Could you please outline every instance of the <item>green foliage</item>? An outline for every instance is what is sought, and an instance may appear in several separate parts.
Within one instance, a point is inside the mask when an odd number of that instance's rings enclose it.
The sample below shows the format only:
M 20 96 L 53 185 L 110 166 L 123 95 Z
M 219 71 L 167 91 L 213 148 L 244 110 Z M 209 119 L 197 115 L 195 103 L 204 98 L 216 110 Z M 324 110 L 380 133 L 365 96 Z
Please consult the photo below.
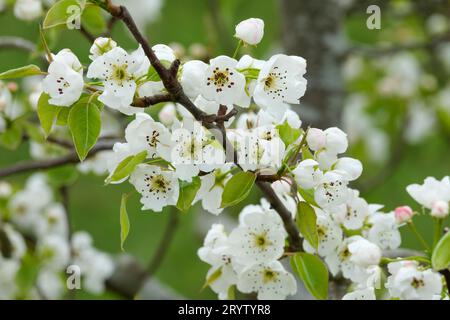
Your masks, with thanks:
M 37 113 L 42 127 L 47 137 L 51 132 L 52 128 L 56 118 L 61 108 L 50 104 L 49 101 L 50 97 L 47 93 L 43 92 L 40 97 L 38 101 L 37 108 Z
M 286 147 L 293 143 L 294 142 L 300 137 L 302 130 L 298 128 L 293 128 L 289 125 L 287 121 L 283 122 L 285 123 L 275 126 L 278 130 L 281 139 L 285 145 Z
M 105 183 L 112 183 L 120 181 L 126 178 L 133 172 L 137 165 L 141 164 L 145 160 L 147 156 L 147 151 L 142 151 L 140 153 L 126 157 L 125 159 L 121 161 L 111 176 L 106 179 Z
M 47 171 L 47 175 L 49 183 L 55 188 L 59 188 L 63 186 L 68 186 L 73 184 L 78 180 L 79 174 L 77 168 L 72 165 L 65 165 L 57 168 L 53 168 Z
M 32 255 L 28 252 L 23 256 L 21 265 L 19 270 L 16 275 L 16 282 L 19 287 L 20 291 L 19 295 L 27 295 L 29 291 L 33 288 L 39 274 L 40 264 L 37 258 Z
M 22 141 L 23 129 L 19 121 L 15 121 L 11 123 L 10 124 L 6 130 L 6 131 L 1 134 L 0 135 L 0 145 L 8 149 L 13 150 L 17 149 L 20 144 Z
M 102 15 L 102 10 L 100 7 L 93 5 L 87 5 L 85 9 L 82 14 L 81 20 L 83 25 L 85 26 L 88 31 L 94 34 L 98 34 L 102 33 L 105 29 L 106 28 L 106 24 L 104 19 Z
M 201 179 L 198 177 L 194 177 L 191 182 L 180 181 L 180 185 L 179 196 L 176 206 L 179 210 L 184 212 L 188 211 L 201 185 Z
M 304 189 L 298 188 L 298 191 L 301 196 L 305 201 L 314 206 L 319 207 L 316 202 L 314 198 L 314 190 L 312 189 Z
M 100 134 L 101 128 L 101 123 L 100 104 L 94 95 L 88 97 L 84 97 L 74 104 L 70 111 L 68 119 L 68 123 L 77 153 L 81 161 L 85 159 L 88 153 L 95 144 Z
M 447 269 L 450 265 L 450 232 L 447 232 L 440 240 L 436 246 L 433 252 L 432 257 L 432 265 L 434 269 L 438 271 Z
M 222 274 L 222 267 L 220 267 L 209 276 L 206 280 L 202 288 L 203 289 L 207 287 L 216 281 Z
M 128 217 L 127 208 L 127 203 L 129 195 L 130 194 L 123 194 L 121 199 L 120 212 L 120 232 L 121 246 L 121 250 L 124 251 L 124 243 L 128 236 L 130 228 L 130 222 Z
M 328 284 L 329 276 L 327 268 L 323 262 L 320 258 L 314 255 L 306 253 L 298 253 L 291 257 L 291 266 L 294 271 L 304 283 L 306 288 L 310 292 L 312 296 L 319 300 L 323 300 L 327 299 L 328 295 Z
M 222 198 L 221 207 L 225 207 L 232 206 L 240 202 L 246 198 L 249 194 L 255 182 L 256 178 L 256 174 L 251 172 L 243 172 L 243 171 L 234 175 L 226 184 L 223 191 Z
M 13 69 L 0 73 L 0 80 L 12 79 L 17 78 L 21 78 L 30 76 L 46 74 L 45 72 L 42 72 L 38 66 L 32 64 L 30 65 L 29 65 Z
M 75 14 L 77 9 L 81 11 L 78 1 L 74 0 L 60 0 L 55 3 L 48 11 L 44 19 L 43 24 L 43 28 L 46 29 L 52 28 L 57 26 L 66 25 L 73 14 Z
M 315 211 L 307 202 L 301 201 L 297 207 L 297 211 L 296 222 L 299 229 L 303 236 L 311 245 L 313 247 L 317 249 L 319 242 L 316 221 L 317 219 Z

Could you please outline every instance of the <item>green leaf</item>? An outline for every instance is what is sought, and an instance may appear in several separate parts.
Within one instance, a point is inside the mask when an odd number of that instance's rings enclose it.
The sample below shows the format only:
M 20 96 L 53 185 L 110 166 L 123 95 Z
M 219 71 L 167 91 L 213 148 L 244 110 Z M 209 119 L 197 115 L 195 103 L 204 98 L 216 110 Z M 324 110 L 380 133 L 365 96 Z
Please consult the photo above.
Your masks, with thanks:
M 246 172 L 242 171 L 234 175 L 226 184 L 222 195 L 222 199 L 221 206 L 222 208 L 234 205 L 245 199 L 249 194 L 255 182 L 256 178 L 256 174 L 252 172 Z
M 33 256 L 27 252 L 23 257 L 21 261 L 21 266 L 15 277 L 16 283 L 18 285 L 21 294 L 26 295 L 33 286 L 34 286 L 38 276 L 40 268 L 40 264 L 37 258 Z
M 6 130 L 6 131 L 1 134 L 0 135 L 0 145 L 8 149 L 13 150 L 17 149 L 17 148 L 20 144 L 22 142 L 22 138 L 23 130 L 22 126 L 16 121 L 16 122 L 11 123 L 9 127 Z
M 202 288 L 202 290 L 209 286 L 217 280 L 222 274 L 222 266 L 215 271 L 206 279 L 205 283 Z
M 300 137 L 301 133 L 301 129 L 291 128 L 286 120 L 284 123 L 276 126 L 278 130 L 281 139 L 285 145 L 286 147 L 293 143 L 294 142 Z
M 49 101 L 50 97 L 47 93 L 43 92 L 40 97 L 38 101 L 37 108 L 37 113 L 42 127 L 47 137 L 50 134 L 56 117 L 58 113 L 61 108 L 50 104 Z
M 323 262 L 320 258 L 314 255 L 306 253 L 298 253 L 291 257 L 291 265 L 293 270 L 299 277 L 303 282 L 305 286 L 312 296 L 319 300 L 323 300 L 327 299 L 328 295 L 328 280 L 329 276 L 327 268 Z
M 298 188 L 298 191 L 301 196 L 305 201 L 314 206 L 319 207 L 316 202 L 314 196 L 314 189 L 304 189 Z
M 104 19 L 102 15 L 102 11 L 100 7 L 92 5 L 88 5 L 85 9 L 82 14 L 82 23 L 86 28 L 88 31 L 94 34 L 98 34 L 102 33 L 105 29 L 106 28 L 106 24 Z
M 302 148 L 302 160 L 310 159 L 314 159 L 314 157 L 312 153 L 311 152 L 308 147 L 304 146 Z
M 440 240 L 436 246 L 433 252 L 431 262 L 432 260 L 432 265 L 434 269 L 438 271 L 448 269 L 450 266 L 450 232 L 447 232 Z
M 18 68 L 9 70 L 2 73 L 0 73 L 0 80 L 19 78 L 30 76 L 46 74 L 46 73 L 41 71 L 39 67 L 35 65 L 29 65 Z
M 127 157 L 119 163 L 117 167 L 114 171 L 112 175 L 106 179 L 105 183 L 109 184 L 110 183 L 121 181 L 121 180 L 126 178 L 133 172 L 137 165 L 141 163 L 146 159 L 147 155 L 147 151 L 143 151 L 135 155 L 132 155 Z
M 297 211 L 296 222 L 299 229 L 303 236 L 313 247 L 317 249 L 319 242 L 316 221 L 317 219 L 315 211 L 307 202 L 301 201 L 297 207 Z
M 201 185 L 201 179 L 198 177 L 194 177 L 191 182 L 180 181 L 180 185 L 179 196 L 176 206 L 179 210 L 184 212 L 188 211 Z
M 71 107 L 60 107 L 57 113 L 56 122 L 57 125 L 63 126 L 67 125 L 68 121 L 68 118 L 70 113 Z
M 47 29 L 58 26 L 63 25 L 67 25 L 68 22 L 73 21 L 73 17 L 77 14 L 77 9 L 81 15 L 82 8 L 77 0 L 61 0 L 57 2 L 49 9 L 43 22 L 43 29 Z
M 94 96 L 90 96 L 81 99 L 71 108 L 68 119 L 68 123 L 77 153 L 81 161 L 85 159 L 88 153 L 95 144 L 100 134 L 101 126 L 101 119 L 99 105 L 100 104 Z
M 120 212 L 120 226 L 121 230 L 120 234 L 121 244 L 121 250 L 124 251 L 124 243 L 128 236 L 130 228 L 130 224 L 127 211 L 127 202 L 129 195 L 130 194 L 123 194 L 121 199 Z

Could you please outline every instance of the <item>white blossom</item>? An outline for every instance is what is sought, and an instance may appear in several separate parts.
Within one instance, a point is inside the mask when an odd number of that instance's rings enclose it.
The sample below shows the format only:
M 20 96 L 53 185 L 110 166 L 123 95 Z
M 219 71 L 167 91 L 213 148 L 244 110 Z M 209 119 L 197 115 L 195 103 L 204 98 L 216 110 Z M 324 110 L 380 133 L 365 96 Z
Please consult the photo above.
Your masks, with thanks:
M 422 185 L 416 184 L 409 185 L 406 189 L 409 194 L 413 199 L 426 208 L 431 209 L 431 215 L 439 218 L 443 218 L 447 216 L 449 212 L 448 204 L 450 200 L 450 179 L 448 175 L 440 181 L 432 177 L 427 177 Z
M 397 222 L 393 212 L 387 213 L 376 212 L 370 216 L 368 221 L 371 225 L 370 229 L 366 233 L 368 239 L 382 248 L 383 250 L 388 249 L 396 249 L 400 246 L 401 242 L 401 236 L 399 230 L 398 231 L 399 226 Z
M 257 292 L 257 298 L 261 300 L 272 299 L 270 300 L 281 299 L 285 299 L 287 296 L 295 294 L 297 290 L 296 282 L 293 276 L 283 268 L 281 263 L 277 261 L 270 261 L 272 262 L 263 263 L 252 266 L 244 270 L 239 276 L 237 284 L 237 287 L 241 292 L 246 293 Z
M 356 290 L 346 294 L 342 297 L 342 300 L 376 300 L 374 289 L 369 287 L 370 288 L 360 289 Z
M 318 187 L 316 189 L 314 195 L 315 200 L 317 204 L 323 208 L 342 204 L 346 202 L 348 197 L 348 190 L 347 186 L 348 182 L 338 171 L 327 171 L 323 176 Z
M 140 201 L 143 205 L 142 210 L 151 210 L 158 212 L 162 210 L 162 208 L 168 205 L 174 205 L 177 203 L 179 192 L 179 185 L 175 173 L 171 171 L 164 170 L 157 166 L 144 164 L 139 164 L 130 177 L 130 183 L 133 184 L 136 189 L 141 195 L 141 199 Z
M 96 38 L 93 44 L 90 49 L 90 53 L 89 57 L 92 61 L 113 49 L 113 48 L 117 47 L 117 43 L 113 40 L 111 38 L 99 37 L 100 38 Z
M 388 269 L 391 275 L 388 278 L 386 284 L 386 288 L 388 288 L 390 295 L 395 298 L 410 300 L 429 300 L 433 299 L 434 295 L 440 295 L 442 288 L 442 284 L 441 275 L 430 269 L 422 270 L 415 261 L 400 261 L 391 263 L 388 265 Z
M 42 8 L 42 4 L 40 0 L 16 0 L 15 4 L 14 5 L 14 14 L 18 19 L 25 20 L 30 21 L 28 20 L 33 20 L 41 16 L 43 11 Z

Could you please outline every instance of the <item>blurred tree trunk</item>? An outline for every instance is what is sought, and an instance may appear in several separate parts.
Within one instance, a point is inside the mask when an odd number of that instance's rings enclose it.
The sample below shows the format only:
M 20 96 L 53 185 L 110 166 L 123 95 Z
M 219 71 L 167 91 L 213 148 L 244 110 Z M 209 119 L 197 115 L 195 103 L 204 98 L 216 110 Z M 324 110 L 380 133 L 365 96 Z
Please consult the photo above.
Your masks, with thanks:
M 343 99 L 343 82 L 341 78 L 340 61 L 341 53 L 346 49 L 342 31 L 344 14 L 344 8 L 334 0 L 281 0 L 283 44 L 288 54 L 303 56 L 307 61 L 307 73 L 308 87 L 305 95 L 301 100 L 299 110 L 303 121 L 315 127 L 324 128 L 331 126 L 338 126 L 340 122 Z

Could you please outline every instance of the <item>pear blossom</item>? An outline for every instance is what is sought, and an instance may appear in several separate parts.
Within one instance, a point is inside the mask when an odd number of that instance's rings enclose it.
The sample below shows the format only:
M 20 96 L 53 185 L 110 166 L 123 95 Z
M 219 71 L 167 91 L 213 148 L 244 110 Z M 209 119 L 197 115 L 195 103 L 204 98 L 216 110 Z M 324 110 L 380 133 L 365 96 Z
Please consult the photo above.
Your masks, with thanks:
M 413 184 L 409 185 L 406 189 L 410 196 L 420 204 L 426 208 L 431 209 L 431 215 L 435 217 L 442 218 L 446 217 L 449 213 L 450 189 L 450 179 L 448 175 L 440 181 L 433 177 L 429 177 L 424 180 L 424 184 L 421 185 L 417 184 Z
M 261 41 L 264 34 L 264 21 L 258 18 L 250 18 L 240 22 L 235 28 L 235 37 L 241 40 L 245 43 L 251 45 L 257 45 Z
M 331 207 L 329 210 L 333 216 L 335 220 L 343 225 L 346 229 L 355 230 L 362 228 L 364 222 L 370 213 L 368 204 L 363 198 L 359 197 L 359 193 L 357 190 L 349 189 L 348 193 L 348 197 L 346 203 L 336 206 Z
M 171 171 L 163 170 L 158 166 L 143 164 L 139 164 L 130 177 L 130 183 L 133 184 L 136 189 L 141 195 L 141 199 L 140 201 L 143 205 L 142 210 L 152 210 L 156 212 L 161 212 L 162 208 L 168 205 L 174 205 L 177 203 L 179 192 L 179 185 L 175 173 Z
M 369 287 L 364 289 L 359 289 L 346 294 L 342 297 L 342 300 L 376 300 L 376 298 L 374 288 Z
M 356 236 L 354 240 L 348 244 L 348 249 L 351 255 L 350 260 L 356 264 L 363 267 L 367 267 L 371 266 L 378 265 L 381 259 L 382 253 L 380 248 L 375 244 L 361 237 Z
M 288 296 L 297 293 L 297 287 L 296 282 L 292 274 L 286 271 L 280 262 L 275 261 L 263 263 L 254 265 L 244 270 L 239 276 L 237 284 L 238 291 L 245 293 L 257 292 L 257 298 L 261 300 L 271 299 L 272 300 L 284 299 Z
M 240 101 L 245 94 L 245 77 L 236 70 L 237 61 L 236 60 L 226 56 L 219 56 L 210 60 L 210 64 L 206 70 L 201 89 L 201 93 L 204 98 L 226 105 L 237 104 L 247 108 L 247 105 L 241 105 Z
M 201 200 L 203 209 L 211 213 L 216 215 L 220 214 L 224 210 L 221 206 L 222 196 L 225 184 L 231 178 L 231 174 L 227 173 L 231 167 L 231 165 L 225 165 L 223 168 L 215 170 L 212 172 L 200 177 L 201 181 L 201 186 L 197 193 L 195 202 L 197 200 Z
M 24 237 L 10 224 L 9 223 L 5 223 L 2 228 L 5 234 L 8 239 L 11 246 L 11 259 L 19 260 L 25 255 L 26 251 L 26 245 Z M 1 253 L 0 256 L 1 258 Z
M 176 175 L 182 180 L 190 182 L 194 176 L 197 176 L 200 171 L 209 172 L 221 166 L 225 163 L 225 155 L 222 147 L 200 123 L 191 119 L 184 119 L 181 127 L 172 131 L 172 141 L 174 145 L 171 154 L 172 165 L 176 168 Z
M 63 280 L 58 272 L 53 270 L 47 270 L 43 269 L 37 276 L 36 285 L 39 289 L 39 293 L 43 295 L 45 298 L 53 300 L 59 299 L 62 297 L 65 288 Z
M 318 186 L 320 182 L 323 177 L 323 173 L 318 167 L 318 162 L 312 159 L 307 159 L 300 162 L 297 166 L 292 172 L 299 187 L 303 189 L 311 189 Z
M 371 225 L 370 229 L 366 233 L 367 239 L 381 247 L 383 250 L 388 249 L 395 249 L 399 247 L 401 243 L 401 236 L 399 230 L 398 231 L 399 226 L 393 212 L 385 214 L 386 213 L 377 212 L 370 215 L 368 220 Z
M 133 121 L 129 123 L 125 131 L 125 138 L 133 152 L 136 153 L 146 150 L 149 158 L 161 157 L 166 160 L 170 161 L 172 142 L 170 133 L 164 125 L 153 120 L 152 117 L 145 113 L 139 113 Z
M 88 233 L 81 231 L 72 234 L 71 244 L 73 255 L 73 259 L 72 263 L 80 267 L 83 284 L 83 288 L 92 293 L 97 294 L 101 294 L 105 289 L 105 282 L 112 274 L 114 270 L 114 265 L 110 256 L 97 250 L 93 245 L 92 237 Z
M 66 49 L 60 51 L 53 59 L 48 68 L 48 74 L 44 79 L 42 85 L 43 91 L 50 95 L 49 103 L 54 105 L 67 107 L 71 105 L 80 98 L 84 84 L 82 67 L 76 56 L 68 50 Z
M 306 62 L 303 58 L 295 56 L 289 56 L 282 54 L 278 54 L 271 57 L 262 68 L 259 74 L 253 97 L 256 103 L 262 108 L 266 109 L 271 113 L 283 113 L 288 108 L 287 103 L 299 104 L 299 100 L 305 94 L 307 80 L 303 77 L 306 72 Z
M 320 256 L 326 256 L 336 251 L 336 250 L 340 245 L 342 241 L 343 237 L 343 233 L 341 229 L 337 223 L 333 220 L 329 214 L 321 210 L 322 209 L 315 208 L 317 219 L 316 218 L 317 231 L 319 243 L 317 251 Z M 303 243 L 306 252 L 314 253 L 316 251 L 306 239 L 305 239 Z
M 316 203 L 323 208 L 342 204 L 346 202 L 348 197 L 348 190 L 347 186 L 348 182 L 345 178 L 340 172 L 336 171 L 327 171 L 323 176 L 318 187 L 315 189 L 314 196 Z
M 183 64 L 182 70 L 182 74 L 180 80 L 182 86 L 184 91 L 189 98 L 194 99 L 200 94 L 200 90 L 202 86 L 208 67 L 208 65 L 202 61 L 198 60 L 192 60 Z
M 69 262 L 70 256 L 70 249 L 66 239 L 62 237 L 57 235 L 50 234 L 40 239 L 40 240 L 37 246 L 37 253 L 43 263 L 45 267 L 51 270 L 60 270 L 66 267 Z
M 232 231 L 229 237 L 230 252 L 234 254 L 237 263 L 244 265 L 251 265 L 257 263 L 269 262 L 279 258 L 283 254 L 284 248 L 284 241 L 287 235 L 281 219 L 277 213 L 272 210 L 262 212 L 257 211 L 245 213 L 242 218 L 240 226 Z
M 93 61 L 100 56 L 108 52 L 116 47 L 117 47 L 117 43 L 113 40 L 111 38 L 99 37 L 95 39 L 93 44 L 90 49 L 90 53 L 89 58 Z
M 390 274 L 385 285 L 392 297 L 407 300 L 429 300 L 433 299 L 434 295 L 440 295 L 442 288 L 442 284 L 441 275 L 431 269 L 422 270 L 415 261 L 400 261 L 391 263 L 387 266 Z
M 110 174 L 109 178 L 114 173 L 117 167 L 123 160 L 129 156 L 133 155 L 133 153 L 131 147 L 129 143 L 122 143 L 118 142 L 113 145 L 112 153 L 109 153 L 109 156 L 107 157 L 106 164 L 108 171 Z M 121 181 L 114 182 L 110 182 L 113 184 L 117 184 L 121 183 L 127 179 L 129 177 L 124 177 L 126 178 L 119 180 Z
M 0 181 L 0 199 L 8 198 L 12 193 L 13 191 L 12 187 L 8 182 L 4 181 Z
M 279 180 L 272 183 L 271 186 L 274 191 L 288 211 L 292 213 L 294 219 L 297 212 L 297 204 L 295 200 L 295 196 L 299 196 L 294 192 L 296 191 L 293 192 L 291 184 L 284 180 Z
M 21 265 L 19 261 L 8 259 L 4 259 L 0 254 L 0 287 L 2 288 L 0 291 L 0 299 L 2 300 L 13 299 L 18 292 L 18 288 L 15 281 L 16 277 Z
M 233 266 L 233 257 L 227 252 L 228 248 L 228 238 L 224 230 L 224 226 L 220 224 L 214 224 L 208 232 L 205 238 L 203 246 L 198 251 L 198 255 L 201 260 L 211 265 L 206 277 L 209 279 L 215 274 L 220 272 L 220 276 L 212 282 L 210 284 L 211 289 L 219 295 L 219 299 L 223 300 L 228 298 L 228 291 L 231 286 L 237 283 L 237 274 Z
M 336 127 L 332 127 L 325 130 L 324 131 L 326 137 L 326 141 L 325 148 L 329 151 L 335 152 L 337 154 L 343 153 L 347 150 L 348 146 L 348 142 L 347 135 L 340 129 Z
M 363 168 L 362 167 L 362 163 L 358 160 L 353 158 L 347 157 L 342 157 L 338 159 L 334 165 L 334 169 L 342 173 L 348 181 L 353 181 L 357 179 L 361 176 Z
M 120 47 L 115 47 L 104 54 L 98 57 L 90 64 L 87 75 L 88 78 L 94 78 L 104 80 L 104 92 L 99 96 L 98 100 L 102 102 L 109 107 L 117 110 L 128 115 L 143 111 L 139 108 L 135 108 L 130 106 L 133 100 L 137 88 L 136 79 L 147 72 L 149 61 L 140 45 L 137 50 L 130 54 Z

